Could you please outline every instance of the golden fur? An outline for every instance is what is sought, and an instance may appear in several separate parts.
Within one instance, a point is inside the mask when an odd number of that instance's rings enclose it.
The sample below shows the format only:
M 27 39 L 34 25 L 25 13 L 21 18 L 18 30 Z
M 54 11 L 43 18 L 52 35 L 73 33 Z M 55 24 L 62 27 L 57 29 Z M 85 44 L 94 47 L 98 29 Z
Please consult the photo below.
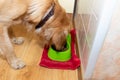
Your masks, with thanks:
M 56 48 L 56 49 L 60 50 L 63 49 L 63 46 L 66 40 L 66 37 L 69 32 L 69 24 L 70 24 L 64 9 L 60 6 L 57 0 L 0 0 L 0 53 L 5 56 L 8 62 L 12 68 L 17 69 L 23 68 L 25 65 L 25 63 L 19 59 L 18 59 L 14 53 L 14 49 L 11 42 L 9 37 L 8 34 L 8 28 L 13 25 L 18 24 L 19 24 L 23 23 L 27 28 L 29 30 L 33 28 L 34 29 L 37 24 L 41 21 L 43 17 L 46 13 L 48 9 L 52 6 L 53 2 L 55 5 L 54 10 L 54 14 L 45 24 L 42 28 L 35 30 L 35 32 L 39 38 L 42 43 L 50 45 L 54 44 Z

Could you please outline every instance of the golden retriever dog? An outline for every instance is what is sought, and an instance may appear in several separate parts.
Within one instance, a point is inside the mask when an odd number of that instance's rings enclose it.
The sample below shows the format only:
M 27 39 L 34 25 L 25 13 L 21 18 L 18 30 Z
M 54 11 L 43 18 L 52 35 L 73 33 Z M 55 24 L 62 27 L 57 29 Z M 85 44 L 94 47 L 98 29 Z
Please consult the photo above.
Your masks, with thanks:
M 0 54 L 2 54 L 6 59 L 12 68 L 16 69 L 20 69 L 24 67 L 25 65 L 25 63 L 23 61 L 16 57 L 14 50 L 14 49 L 11 42 L 12 42 L 10 38 L 9 37 L 8 32 L 8 28 L 12 26 L 13 25 L 17 24 L 21 24 L 21 23 L 25 25 L 29 31 L 32 29 L 34 29 L 34 31 L 39 38 L 42 43 L 50 45 L 54 45 L 57 51 L 58 50 L 62 50 L 64 47 L 65 42 L 66 44 L 66 37 L 69 32 L 69 27 L 70 23 L 65 11 L 60 5 L 57 0 L 0 0 Z M 13 42 L 15 43 L 17 42 L 18 44 L 22 42 L 23 40 L 20 38 L 14 38 Z

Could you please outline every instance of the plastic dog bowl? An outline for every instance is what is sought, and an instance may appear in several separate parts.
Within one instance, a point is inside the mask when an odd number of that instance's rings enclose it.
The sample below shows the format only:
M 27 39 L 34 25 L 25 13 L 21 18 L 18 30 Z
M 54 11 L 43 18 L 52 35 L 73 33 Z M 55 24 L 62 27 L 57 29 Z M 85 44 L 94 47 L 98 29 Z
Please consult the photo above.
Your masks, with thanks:
M 71 36 L 72 35 L 68 34 L 67 39 L 67 45 L 66 46 L 67 50 L 63 51 L 58 51 L 54 50 L 51 46 L 48 51 L 48 56 L 51 60 L 58 61 L 62 62 L 67 61 L 71 58 Z

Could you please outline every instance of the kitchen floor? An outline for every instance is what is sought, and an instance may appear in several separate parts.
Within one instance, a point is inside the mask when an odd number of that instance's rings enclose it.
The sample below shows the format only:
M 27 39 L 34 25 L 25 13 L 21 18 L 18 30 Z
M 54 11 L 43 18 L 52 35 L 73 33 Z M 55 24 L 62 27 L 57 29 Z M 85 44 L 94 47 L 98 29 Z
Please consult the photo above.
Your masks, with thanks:
M 78 80 L 78 72 L 77 68 L 76 70 L 64 70 L 54 69 L 50 69 L 43 67 L 42 67 L 38 65 L 40 61 L 43 49 L 38 43 L 37 40 L 36 36 L 33 36 L 32 38 L 33 33 L 27 34 L 25 28 L 24 30 L 24 26 L 20 25 L 17 25 L 17 26 L 13 28 L 14 32 L 16 36 L 22 36 L 26 37 L 25 41 L 24 43 L 20 45 L 16 45 L 14 44 L 15 51 L 16 55 L 22 59 L 26 64 L 26 67 L 22 69 L 18 70 L 15 70 L 10 67 L 6 61 L 6 60 L 1 57 L 0 58 L 0 80 Z

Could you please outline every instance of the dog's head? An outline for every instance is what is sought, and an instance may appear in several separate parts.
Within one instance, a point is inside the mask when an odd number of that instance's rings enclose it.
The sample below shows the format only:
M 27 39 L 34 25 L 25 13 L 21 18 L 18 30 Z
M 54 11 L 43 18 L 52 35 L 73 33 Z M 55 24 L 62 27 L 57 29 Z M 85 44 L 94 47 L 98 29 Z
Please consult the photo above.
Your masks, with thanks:
M 48 44 L 53 45 L 55 46 L 56 50 L 63 50 L 64 46 L 66 43 L 66 36 L 68 35 L 70 26 L 70 21 L 67 16 L 65 11 L 59 4 L 57 0 L 54 0 L 53 4 L 52 4 L 48 13 L 47 15 L 45 14 L 47 16 L 48 15 L 47 19 L 45 16 L 44 18 L 46 18 L 45 21 L 45 22 L 43 21 L 42 23 L 45 23 L 43 24 L 41 24 L 41 22 L 40 23 L 37 27 L 41 26 L 40 30 L 39 28 L 38 30 L 38 34 L 40 37 L 40 39 L 42 35 L 42 40 L 47 41 L 48 41 Z M 49 13 L 50 12 L 51 10 L 51 13 Z

